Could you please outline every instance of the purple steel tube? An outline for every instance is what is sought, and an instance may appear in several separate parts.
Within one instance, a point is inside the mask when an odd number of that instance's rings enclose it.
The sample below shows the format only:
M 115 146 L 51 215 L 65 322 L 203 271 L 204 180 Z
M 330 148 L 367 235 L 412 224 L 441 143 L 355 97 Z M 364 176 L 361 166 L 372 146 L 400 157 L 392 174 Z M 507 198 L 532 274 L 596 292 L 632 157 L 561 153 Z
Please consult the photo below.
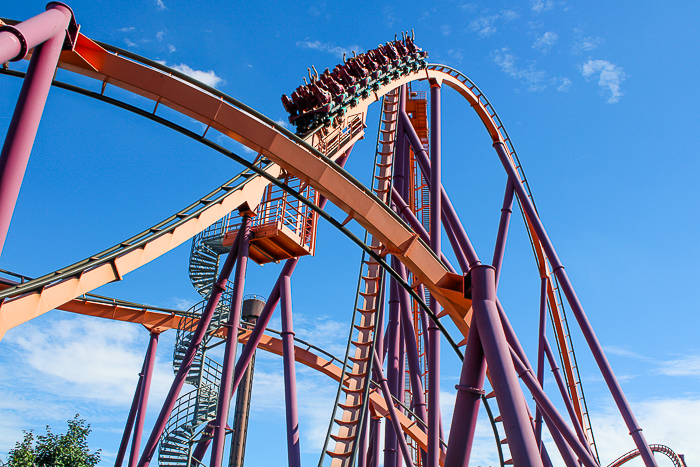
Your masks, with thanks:
M 143 383 L 143 378 L 146 361 L 148 358 L 148 352 L 147 352 L 141 372 L 139 374 L 139 378 L 130 410 L 118 452 L 115 462 L 115 467 L 121 467 L 124 459 L 134 423 L 138 409 L 139 400 Z
M 301 467 L 300 453 L 296 382 L 294 351 L 294 337 L 292 313 L 292 303 L 290 275 L 285 275 L 282 279 L 280 286 L 282 321 L 283 361 L 284 365 L 285 398 L 287 431 L 288 463 L 289 467 Z
M 226 287 L 227 282 L 233 268 L 236 259 L 236 255 L 229 254 L 216 281 L 213 285 L 208 301 L 200 318 L 173 382 L 145 447 L 137 467 L 145 467 L 149 465 L 154 454 L 156 446 L 165 428 L 168 418 L 172 411 L 195 357 L 197 351 L 207 331 L 215 310 Z M 232 249 L 237 249 L 241 237 L 240 230 Z
M 590 454 L 586 446 L 579 441 L 576 435 L 566 423 L 535 379 L 529 368 L 526 367 L 517 355 L 515 350 L 511 348 L 510 351 L 513 363 L 520 377 L 532 394 L 537 404 L 542 410 L 546 418 L 550 419 L 556 430 L 550 429 L 550 432 L 557 431 L 562 435 L 582 463 L 588 467 L 599 467 L 597 463 Z
M 553 353 L 546 337 L 544 338 L 544 352 L 546 355 L 552 372 L 561 395 L 564 400 L 568 413 L 579 440 L 587 449 L 593 458 L 593 454 L 586 438 L 583 430 L 574 409 L 573 404 L 568 395 L 568 393 L 562 374 L 561 374 Z
M 482 394 L 486 371 L 486 363 L 476 321 L 473 314 L 459 383 L 456 387 L 458 391 L 456 398 L 444 467 L 459 467 L 468 466 L 470 457 Z
M 545 354 L 544 347 L 546 335 L 547 286 L 548 277 L 541 277 L 541 284 L 540 305 L 539 326 L 539 335 L 537 359 L 537 378 L 541 387 L 544 387 L 544 362 Z M 536 408 L 535 425 L 535 434 L 538 445 L 541 450 L 542 444 L 541 436 L 542 430 L 542 413 L 539 407 Z
M 368 467 L 367 463 L 368 461 L 369 433 L 370 423 L 370 414 L 366 411 L 364 416 L 363 421 L 360 432 L 360 436 L 358 441 L 357 460 L 357 467 Z
M 234 379 L 232 387 L 232 395 L 236 391 L 246 369 L 251 360 L 267 326 L 272 316 L 272 314 L 280 299 L 280 286 L 285 276 L 290 276 L 294 270 L 300 258 L 294 258 L 286 261 L 281 273 L 271 291 L 270 295 L 252 332 L 242 350 L 234 371 Z
M 388 386 L 393 396 L 398 397 L 399 376 L 399 349 L 400 327 L 401 326 L 399 314 L 398 285 L 392 277 L 390 284 L 389 315 L 386 338 L 388 351 L 386 359 L 387 370 Z M 395 427 L 391 424 L 386 424 L 385 429 L 385 438 L 384 465 L 387 467 L 396 467 L 398 462 L 398 454 L 397 437 L 401 437 L 400 435 L 401 431 L 395 431 Z
M 401 322 L 403 330 L 404 339 L 406 343 L 406 353 L 408 362 L 410 377 L 411 390 L 413 397 L 413 411 L 418 415 L 421 420 L 425 422 L 427 418 L 426 405 L 424 395 L 424 389 L 421 380 L 422 371 L 420 365 L 417 342 L 412 318 L 410 298 L 408 292 L 402 288 L 399 291 L 399 298 L 401 314 Z M 405 282 L 406 279 L 406 270 L 404 265 L 400 262 L 396 261 L 394 267 Z
M 495 391 L 514 463 L 523 467 L 542 467 L 542 463 L 524 397 L 520 386 L 496 304 L 495 281 L 495 271 L 492 266 L 479 265 L 471 269 L 473 315 L 478 327 L 483 349 L 489 369 L 491 381 Z
M 429 173 L 430 193 L 430 247 L 438 256 L 441 251 L 441 219 L 442 207 L 441 160 L 441 102 L 440 85 L 433 79 L 430 83 L 430 141 L 431 165 L 428 171 L 422 166 L 423 173 Z M 441 426 L 440 413 L 440 341 L 441 333 L 435 322 L 431 320 L 428 325 L 429 346 L 430 348 L 428 360 L 428 430 L 426 467 L 439 467 Z M 439 311 L 437 300 L 430 294 L 430 307 L 437 315 Z M 408 133 L 416 134 L 412 125 Z M 417 155 L 419 152 L 414 144 L 413 150 Z M 402 117 L 406 114 L 402 112 Z
M 15 33 L 21 37 L 28 36 L 34 49 L 0 156 L 0 255 L 2 251 L 27 165 L 65 38 L 65 31 L 73 14 L 67 6 L 56 3 L 49 3 L 47 11 L 14 27 L 6 25 L 0 35 L 0 55 L 0 63 L 16 57 L 23 58 L 26 52 L 22 53 L 12 46 L 20 43 Z
M 56 36 L 60 36 L 60 46 L 62 46 L 66 31 L 73 16 L 73 12 L 67 5 L 57 2 L 49 2 L 46 7 L 46 11 L 14 26 L 7 25 L 0 28 L 0 64 L 9 61 L 18 61 L 24 58 L 28 51 Z
M 506 242 L 512 210 L 514 190 L 513 185 L 508 178 L 503 204 L 501 211 L 501 215 L 493 259 L 493 265 L 496 271 L 496 291 L 498 287 L 504 257 Z
M 445 228 L 450 227 L 459 243 L 461 249 L 466 256 L 470 267 L 480 263 L 478 256 L 469 239 L 444 188 L 445 187 L 441 187 L 442 216 L 444 217 L 446 223 Z M 431 164 L 428 155 L 422 147 L 418 136 L 414 129 L 410 124 L 410 120 L 407 114 L 404 112 L 400 114 L 400 120 L 405 122 L 403 126 L 405 134 L 414 151 L 414 153 L 424 174 L 431 173 Z M 426 179 L 427 186 L 432 187 L 432 181 Z M 436 130 L 433 128 L 430 135 Z
M 243 213 L 239 233 L 239 243 L 237 251 L 231 250 L 228 254 L 237 256 L 231 307 L 228 321 L 226 322 L 227 334 L 217 408 L 217 414 L 213 429 L 212 451 L 210 461 L 210 467 L 221 467 L 223 463 L 226 428 L 230 407 L 230 403 L 233 393 L 231 385 L 236 358 L 238 340 L 237 338 L 242 304 L 249 251 L 249 244 L 251 232 L 251 218 L 249 213 Z
M 392 203 L 395 204 L 396 209 L 406 220 L 414 231 L 419 234 L 422 240 L 428 244 L 430 244 L 430 236 L 418 219 L 415 216 L 401 196 L 398 193 L 395 188 L 392 187 Z M 440 259 L 451 272 L 455 273 L 455 270 L 442 252 L 440 252 L 439 257 Z
M 143 377 L 139 399 L 138 410 L 133 438 L 132 440 L 129 467 L 135 467 L 138 461 L 138 456 L 140 448 L 144 422 L 146 413 L 155 360 L 158 341 L 160 332 L 151 331 L 144 369 Z
M 647 467 L 656 467 L 656 462 L 650 449 L 634 416 L 627 400 L 605 354 L 581 305 L 565 270 L 545 230 L 542 222 L 535 210 L 534 206 L 509 159 L 503 142 L 497 142 L 493 145 L 515 189 L 522 206 L 544 250 L 575 317 L 610 391 L 646 466 Z
M 575 454 L 562 435 L 557 429 L 552 420 L 544 413 L 543 417 L 558 450 L 563 459 L 566 466 L 569 467 L 581 467 Z M 544 446 L 540 449 L 544 450 Z
M 381 362 L 375 348 L 373 362 L 374 372 L 379 376 L 378 381 L 389 411 L 389 416 L 392 425 L 396 433 L 402 433 L 401 427 L 398 420 L 398 413 L 390 393 L 386 377 L 385 379 L 382 369 Z M 409 450 L 404 436 L 398 436 L 398 443 L 403 455 L 403 458 L 407 466 L 412 466 L 413 464 Z

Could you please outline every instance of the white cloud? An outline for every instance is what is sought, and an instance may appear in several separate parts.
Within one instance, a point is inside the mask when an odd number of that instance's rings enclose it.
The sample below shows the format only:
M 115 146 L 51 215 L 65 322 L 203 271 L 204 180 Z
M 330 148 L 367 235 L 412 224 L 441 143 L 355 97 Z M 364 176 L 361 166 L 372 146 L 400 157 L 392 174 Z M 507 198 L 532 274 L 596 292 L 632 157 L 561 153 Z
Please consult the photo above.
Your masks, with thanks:
M 558 35 L 553 31 L 548 31 L 541 36 L 536 39 L 532 46 L 532 48 L 537 50 L 543 53 L 547 53 L 551 48 L 551 47 L 557 43 L 558 39 Z
M 470 3 L 460 4 L 459 8 L 465 11 L 472 12 L 476 10 L 477 6 L 476 4 Z
M 137 44 L 128 39 L 124 39 L 125 44 L 129 47 L 137 47 Z
M 93 400 L 109 405 L 130 403 L 145 353 L 146 334 L 143 329 L 130 323 L 113 322 L 92 318 L 78 317 L 58 320 L 52 323 L 50 333 L 45 333 L 35 324 L 25 325 L 4 339 L 3 343 L 11 346 L 16 350 L 20 360 L 34 371 L 40 373 L 44 390 L 57 396 Z M 169 364 L 158 359 L 151 390 L 155 397 L 160 398 L 167 392 L 172 376 Z M 11 404 L 14 410 L 22 406 L 22 401 L 28 402 L 23 393 L 18 394 L 19 402 Z
M 162 0 L 156 0 L 156 5 L 158 10 L 164 10 L 167 8 Z
M 162 41 L 165 33 L 165 31 L 158 31 L 156 35 L 156 37 L 158 41 Z
M 657 371 L 662 374 L 670 376 L 700 376 L 700 355 L 692 355 L 681 359 L 668 361 L 660 363 L 660 367 Z
M 448 54 L 449 58 L 461 63 L 464 58 L 464 50 L 460 48 L 455 48 L 457 49 L 450 49 L 448 50 Z
M 174 52 L 177 50 L 175 46 L 171 44 L 168 44 L 168 49 L 169 53 L 173 53 Z
M 357 53 L 363 52 L 362 48 L 356 44 L 345 47 L 336 45 L 332 43 L 323 43 L 319 41 L 311 41 L 308 40 L 304 41 L 295 42 L 297 47 L 327 52 L 339 58 L 342 58 L 343 54 L 350 56 L 353 50 Z
M 204 84 L 216 88 L 218 85 L 226 83 L 223 79 L 216 75 L 213 70 L 205 71 L 192 69 L 191 67 L 185 64 L 181 64 L 170 67 L 203 83 Z
M 601 93 L 609 95 L 607 103 L 617 103 L 623 94 L 620 88 L 621 83 L 625 80 L 626 76 L 622 68 L 607 61 L 601 60 L 589 60 L 581 66 L 580 69 L 581 74 L 588 80 L 595 75 L 599 75 L 598 84 L 601 88 Z
M 572 45 L 571 53 L 575 55 L 579 55 L 585 52 L 593 50 L 605 41 L 602 38 L 589 36 L 587 37 L 581 37 L 575 41 L 573 47 Z M 575 31 L 578 35 L 582 35 L 582 31 L 577 29 Z
M 518 13 L 513 10 L 503 10 L 499 13 L 490 15 L 483 15 L 476 19 L 471 21 L 468 26 L 468 29 L 473 32 L 477 32 L 481 37 L 489 37 L 497 32 L 497 28 L 496 24 L 497 20 L 501 19 L 506 22 L 514 20 L 519 17 Z
M 501 69 L 505 73 L 519 80 L 528 86 L 528 91 L 532 92 L 544 90 L 550 83 L 546 71 L 536 70 L 534 61 L 526 68 L 519 68 L 515 63 L 517 59 L 514 54 L 510 53 L 509 49 L 504 47 L 495 51 L 493 55 L 493 60 Z
M 450 26 L 445 24 L 440 26 L 441 33 L 445 36 L 449 36 L 451 32 L 451 30 Z
M 387 27 L 392 28 L 394 24 L 398 21 L 398 19 L 395 14 L 394 9 L 392 6 L 388 5 L 383 8 L 383 13 L 385 22 L 387 26 Z
M 482 16 L 470 22 L 468 27 L 470 31 L 476 32 L 483 37 L 487 37 L 492 35 L 498 30 L 494 24 L 497 19 L 498 19 L 499 15 L 488 15 L 486 16 Z
M 135 30 L 135 27 L 131 26 L 129 27 L 124 27 L 119 29 L 118 31 L 121 32 L 129 32 Z
M 567 92 L 571 89 L 572 82 L 569 78 L 563 77 L 562 77 L 557 80 L 561 83 L 557 88 L 557 91 L 563 92 Z
M 677 399 L 657 399 L 640 402 L 632 403 L 632 408 L 639 425 L 643 428 L 643 432 L 646 439 L 650 444 L 663 444 L 668 446 L 677 453 L 685 454 L 687 463 L 697 462 L 700 457 L 700 446 L 697 442 L 697 434 L 700 430 L 700 398 L 679 398 Z M 616 407 L 609 407 L 600 411 L 591 413 L 591 421 L 601 461 L 605 465 L 626 452 L 636 448 Z M 663 465 L 671 465 L 666 459 Z M 637 465 L 642 465 L 640 461 Z
M 553 0 L 531 0 L 531 10 L 536 13 L 540 13 L 551 9 L 555 6 Z

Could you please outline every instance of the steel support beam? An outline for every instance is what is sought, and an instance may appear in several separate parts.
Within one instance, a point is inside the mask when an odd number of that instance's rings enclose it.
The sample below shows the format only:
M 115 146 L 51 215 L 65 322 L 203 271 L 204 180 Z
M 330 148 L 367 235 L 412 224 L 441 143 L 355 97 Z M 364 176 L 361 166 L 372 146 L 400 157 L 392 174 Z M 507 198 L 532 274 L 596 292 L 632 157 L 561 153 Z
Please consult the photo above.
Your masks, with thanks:
M 280 283 L 282 330 L 284 375 L 285 391 L 285 398 L 287 433 L 288 463 L 289 467 L 301 467 L 299 435 L 299 427 L 297 401 L 296 380 L 294 350 L 294 337 L 292 313 L 291 280 L 289 275 L 285 275 Z
M 235 365 L 238 341 L 237 337 L 239 328 L 249 251 L 249 244 L 251 232 L 251 212 L 243 212 L 239 234 L 239 243 L 237 251 L 231 250 L 229 256 L 237 255 L 231 307 L 228 320 L 226 324 L 227 333 L 217 407 L 217 414 L 213 429 L 213 442 L 210 463 L 210 467 L 219 467 L 223 465 L 225 439 L 231 398 L 233 393 L 231 385 Z
M 160 332 L 150 331 L 149 344 L 144 364 L 143 377 L 140 391 L 138 407 L 138 413 L 135 424 L 134 434 L 132 440 L 129 467 L 135 467 L 138 462 L 138 458 L 143 430 L 153 372 L 155 361 L 157 346 Z
M 24 58 L 30 48 L 34 48 L 30 62 L 0 155 L 0 255 L 2 251 L 27 165 L 53 78 L 63 46 L 67 29 L 73 16 L 71 9 L 61 3 L 49 3 L 45 12 L 15 26 L 1 26 L 0 31 L 0 63 Z
M 545 230 L 544 226 L 535 209 L 533 203 L 519 179 L 516 169 L 511 162 L 507 151 L 503 142 L 499 141 L 493 144 L 504 168 L 515 189 L 523 209 L 532 226 L 533 230 L 542 246 L 552 267 L 552 269 L 567 300 L 608 387 L 646 466 L 647 467 L 656 467 L 656 462 L 649 446 L 636 419 L 598 339 L 573 288 L 572 284 Z

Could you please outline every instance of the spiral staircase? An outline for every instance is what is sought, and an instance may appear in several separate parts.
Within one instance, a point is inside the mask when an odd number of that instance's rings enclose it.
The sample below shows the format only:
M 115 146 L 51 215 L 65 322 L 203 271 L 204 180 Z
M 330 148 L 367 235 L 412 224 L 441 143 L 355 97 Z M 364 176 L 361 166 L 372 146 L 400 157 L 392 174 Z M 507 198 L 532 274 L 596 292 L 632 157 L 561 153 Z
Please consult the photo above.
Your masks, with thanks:
M 160 441 L 158 463 L 163 467 L 184 467 L 201 465 L 195 458 L 190 459 L 192 451 L 208 423 L 216 418 L 217 403 L 221 379 L 222 365 L 206 355 L 213 334 L 228 320 L 232 301 L 233 281 L 228 281 L 226 289 L 214 313 L 205 337 L 196 354 L 186 380 L 194 389 L 179 398 L 172 412 Z M 204 299 L 188 310 L 177 331 L 173 357 L 173 370 L 178 371 L 199 319 L 207 303 L 212 287 L 217 275 L 221 256 L 228 253 L 229 248 L 222 245 L 223 229 L 228 218 L 224 218 L 193 238 L 189 264 L 189 273 L 192 284 Z

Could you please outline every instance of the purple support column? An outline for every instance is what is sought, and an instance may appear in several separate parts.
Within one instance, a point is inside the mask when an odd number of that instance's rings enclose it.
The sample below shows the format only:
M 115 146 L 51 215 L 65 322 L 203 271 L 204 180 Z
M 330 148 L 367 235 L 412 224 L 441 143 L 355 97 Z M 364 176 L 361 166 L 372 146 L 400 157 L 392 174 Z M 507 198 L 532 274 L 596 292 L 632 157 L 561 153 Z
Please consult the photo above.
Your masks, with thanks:
M 443 186 L 440 190 L 441 195 L 442 211 L 442 216 L 445 221 L 445 228 L 451 228 L 457 241 L 469 264 L 469 268 L 480 263 L 479 258 L 468 237 L 446 192 Z M 406 112 L 400 113 L 400 119 L 407 123 L 404 124 L 405 134 L 413 149 L 422 171 L 426 174 L 431 173 L 431 163 L 428 155 L 420 144 L 420 140 L 416 132 L 410 124 L 410 120 Z M 429 187 L 433 187 L 431 180 L 426 180 Z M 435 130 L 432 128 L 431 133 Z M 457 255 L 457 248 L 455 252 Z
M 399 423 L 398 412 L 395 406 L 388 387 L 387 380 L 384 376 L 379 357 L 375 349 L 373 361 L 373 367 L 375 372 L 378 376 L 378 380 L 389 411 L 389 416 L 392 425 L 396 433 L 402 433 L 401 427 Z M 404 435 L 398 437 L 398 443 L 403 455 L 403 458 L 407 466 L 413 465 L 410 453 Z
M 493 387 L 495 391 L 514 463 L 522 467 L 543 467 L 524 397 L 520 386 L 496 304 L 495 281 L 495 271 L 492 266 L 480 265 L 471 269 L 473 315 L 477 324 Z
M 545 230 L 542 222 L 536 212 L 534 206 L 509 159 L 507 152 L 502 142 L 497 142 L 493 145 L 515 189 L 522 206 L 546 254 L 548 259 L 578 323 L 612 395 L 646 466 L 647 467 L 656 467 L 656 462 L 629 405 L 619 383 L 584 311 L 562 264 Z
M 0 63 L 13 59 L 22 59 L 31 45 L 34 49 L 30 62 L 0 156 L 0 255 L 2 251 L 36 134 L 64 42 L 66 29 L 72 18 L 72 12 L 66 5 L 51 2 L 47 7 L 48 11 L 15 26 L 3 26 L 0 30 Z
M 286 261 L 281 273 L 271 291 L 264 308 L 247 342 L 243 348 L 235 368 L 232 389 L 232 393 L 235 392 L 243 376 L 244 372 L 253 356 L 276 307 L 280 299 L 280 286 L 285 276 L 291 275 L 300 258 L 294 258 Z
M 358 441 L 357 458 L 357 467 L 368 467 L 368 454 L 370 426 L 370 414 L 366 411 L 360 431 L 360 436 Z
M 412 409 L 424 423 L 427 417 L 426 405 L 424 395 L 424 389 L 421 380 L 422 370 L 421 370 L 415 331 L 413 324 L 410 296 L 405 289 L 400 288 L 399 292 L 399 296 L 401 315 L 401 321 L 406 348 L 409 369 L 411 390 L 413 397 L 413 401 L 414 405 Z M 406 281 L 406 270 L 404 265 L 400 261 L 395 261 L 394 267 L 403 280 Z
M 430 176 L 430 247 L 438 256 L 441 251 L 441 215 L 442 211 L 441 194 L 441 102 L 440 85 L 434 80 L 430 81 L 430 93 L 431 97 L 430 106 L 430 148 L 431 164 L 429 172 Z M 428 418 L 427 467 L 439 467 L 440 449 L 440 429 L 441 425 L 440 414 L 440 342 L 441 332 L 434 321 L 430 320 L 428 327 L 429 344 L 430 348 L 428 362 Z M 437 301 L 431 294 L 430 299 L 430 307 L 437 316 L 439 312 Z M 415 145 L 413 151 L 417 153 Z
M 493 259 L 493 265 L 496 271 L 496 290 L 497 290 L 501 272 L 505 250 L 506 241 L 512 210 L 514 189 L 510 179 L 508 179 L 504 197 L 503 206 L 501 210 L 501 215 Z
M 548 341 L 545 336 L 544 343 L 544 353 L 546 354 L 548 361 L 561 395 L 565 403 L 566 408 L 579 440 L 587 449 L 589 453 L 593 456 L 593 454 L 584 433 L 574 409 L 573 404 L 569 396 L 562 374 L 560 373 L 558 365 Z
M 144 366 L 143 377 L 138 406 L 138 414 L 136 421 L 135 429 L 132 441 L 129 467 L 134 467 L 137 463 L 146 412 L 156 354 L 157 345 L 160 332 L 151 331 L 148 349 Z
M 537 404 L 544 411 L 544 416 L 552 422 L 554 429 L 550 428 L 550 432 L 557 431 L 562 435 L 564 439 L 573 450 L 583 464 L 587 467 L 599 467 L 597 463 L 590 454 L 586 446 L 579 441 L 575 434 L 563 419 L 545 393 L 539 385 L 529 369 L 523 363 L 517 355 L 514 349 L 510 349 L 512 360 L 516 370 L 522 380 L 533 396 Z
M 545 414 L 543 414 L 544 420 L 549 430 L 553 440 L 564 462 L 567 467 L 581 467 L 575 454 L 564 438 L 558 430 L 551 419 Z M 542 449 L 544 454 L 544 448 L 542 445 Z
M 288 464 L 291 467 L 301 467 L 297 402 L 296 382 L 294 352 L 294 337 L 292 313 L 291 284 L 289 275 L 285 275 L 282 279 L 281 288 L 282 333 L 285 392 L 285 399 L 287 430 Z
M 444 467 L 462 467 L 467 466 L 469 462 L 482 394 L 486 371 L 486 364 L 476 321 L 473 314 L 466 347 L 459 384 L 454 387 L 458 390 L 456 398 Z
M 217 416 L 213 426 L 212 451 L 210 461 L 210 467 L 221 467 L 223 463 L 226 429 L 232 395 L 231 383 L 236 359 L 238 341 L 237 337 L 243 296 L 249 251 L 249 243 L 251 232 L 251 217 L 254 213 L 246 212 L 242 215 L 241 225 L 239 231 L 239 242 L 238 249 L 229 251 L 229 256 L 237 256 L 231 307 L 228 321 L 226 322 L 227 333 L 217 407 Z
M 398 393 L 399 369 L 400 365 L 399 360 L 399 347 L 400 325 L 398 291 L 398 285 L 393 278 L 390 281 L 389 317 L 386 337 L 388 350 L 386 363 L 387 369 L 388 386 L 392 395 L 396 397 Z M 398 453 L 397 438 L 400 432 L 395 432 L 393 424 L 386 424 L 385 429 L 384 467 L 396 467 L 398 462 Z
M 544 347 L 546 336 L 547 287 L 548 277 L 541 277 L 541 286 L 540 303 L 538 352 L 537 357 L 537 378 L 541 387 L 544 387 Z M 535 426 L 535 434 L 538 445 L 541 450 L 542 444 L 541 436 L 542 430 L 542 414 L 540 408 L 536 407 Z
M 0 27 L 0 64 L 9 61 L 18 61 L 24 58 L 28 51 L 40 45 L 56 35 L 61 37 L 61 46 L 67 29 L 73 17 L 73 12 L 67 5 L 57 2 L 49 2 L 46 7 L 46 11 L 14 26 L 7 25 Z
M 145 365 L 145 360 L 141 371 L 139 374 L 139 378 L 130 410 L 120 445 L 115 462 L 115 467 L 121 467 L 124 459 L 133 427 L 134 422 L 137 414 L 142 385 L 143 385 L 143 377 Z M 148 351 L 145 358 L 148 359 Z
M 138 467 L 147 467 L 150 463 L 159 440 L 165 428 L 168 418 L 172 411 L 195 357 L 197 351 L 207 331 L 215 310 L 224 291 L 235 262 L 236 256 L 230 254 L 224 264 L 218 278 L 214 284 L 208 301 L 203 311 L 184 356 L 182 362 L 169 391 L 140 459 Z M 237 249 L 240 237 L 240 231 L 232 249 Z

